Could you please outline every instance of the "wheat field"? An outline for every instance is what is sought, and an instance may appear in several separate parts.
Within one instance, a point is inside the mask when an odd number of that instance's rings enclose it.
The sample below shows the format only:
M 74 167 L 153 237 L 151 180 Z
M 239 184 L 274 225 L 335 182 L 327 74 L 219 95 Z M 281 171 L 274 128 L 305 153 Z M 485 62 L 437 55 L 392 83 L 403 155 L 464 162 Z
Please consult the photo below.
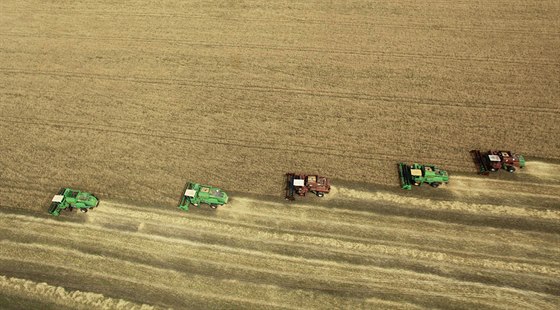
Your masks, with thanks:
M 177 1 L 4 1 L 0 2 L 0 278 L 0 307 L 10 309 L 107 309 L 196 308 L 383 309 L 450 308 L 457 309 L 556 309 L 560 301 L 560 36 L 559 1 L 362 1 Z M 528 167 L 513 174 L 501 172 L 489 177 L 478 176 L 468 151 L 474 148 L 510 149 L 526 155 Z M 450 171 L 450 184 L 440 188 L 415 188 L 411 192 L 399 190 L 396 162 L 430 162 Z M 289 204 L 283 201 L 283 173 L 290 171 L 320 173 L 333 179 L 333 192 L 323 199 L 308 197 Z M 188 180 L 220 186 L 231 195 L 231 203 L 214 211 L 202 208 L 183 213 L 176 208 L 183 188 Z M 64 213 L 57 219 L 46 213 L 51 197 L 61 187 L 75 187 L 97 194 L 102 205 L 86 214 Z

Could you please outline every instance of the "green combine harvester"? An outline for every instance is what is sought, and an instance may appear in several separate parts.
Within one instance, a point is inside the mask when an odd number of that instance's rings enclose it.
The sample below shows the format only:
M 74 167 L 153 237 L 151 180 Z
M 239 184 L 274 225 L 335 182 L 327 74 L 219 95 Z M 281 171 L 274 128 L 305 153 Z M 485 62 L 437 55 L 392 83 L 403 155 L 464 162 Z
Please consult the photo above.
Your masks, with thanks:
M 210 208 L 215 209 L 219 206 L 227 204 L 228 200 L 228 195 L 220 189 L 212 186 L 189 182 L 180 203 L 179 208 L 188 212 L 190 204 L 198 207 L 201 204 L 205 204 L 210 206 Z
M 51 205 L 49 209 L 49 213 L 55 216 L 59 216 L 61 211 L 65 209 L 69 211 L 73 211 L 73 209 L 77 209 L 84 213 L 98 206 L 99 200 L 92 194 L 85 192 L 68 188 L 62 188 L 58 193 L 58 194 L 53 197 Z
M 402 163 L 398 164 L 401 183 L 402 189 L 411 190 L 412 185 L 420 186 L 421 184 L 426 183 L 433 187 L 437 187 L 443 183 L 448 183 L 449 178 L 447 172 L 432 165 L 423 165 L 415 163 L 413 165 L 409 165 Z

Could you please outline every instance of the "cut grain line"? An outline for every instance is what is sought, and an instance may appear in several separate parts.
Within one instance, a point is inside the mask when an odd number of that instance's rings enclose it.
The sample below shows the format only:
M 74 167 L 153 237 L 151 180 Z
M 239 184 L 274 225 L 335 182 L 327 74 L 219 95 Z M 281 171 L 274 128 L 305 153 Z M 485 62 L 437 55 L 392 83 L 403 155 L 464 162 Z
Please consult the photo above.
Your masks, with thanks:
M 160 309 L 158 307 L 142 304 L 142 305 L 121 299 L 116 299 L 104 296 L 105 295 L 90 292 L 80 291 L 68 291 L 64 288 L 59 286 L 53 286 L 46 283 L 39 283 L 29 280 L 11 277 L 11 279 L 0 274 L 0 287 L 3 293 L 7 292 L 21 294 L 33 298 L 39 297 L 48 300 L 54 299 L 54 302 L 62 304 L 66 306 L 71 305 L 83 305 L 100 309 L 122 309 L 138 310 Z
M 161 250 L 166 249 L 160 255 L 166 259 L 173 258 L 174 260 L 200 262 L 209 265 L 211 270 L 211 265 L 216 265 L 216 269 L 221 268 L 232 268 L 270 274 L 277 273 L 284 276 L 293 277 L 297 277 L 300 273 L 294 271 L 302 271 L 302 269 L 331 270 L 330 268 L 324 268 L 311 264 L 295 265 L 294 267 L 280 268 L 283 266 L 289 266 L 292 264 L 287 264 L 282 260 L 277 260 L 270 258 L 261 260 L 257 267 L 247 266 L 246 264 L 232 263 L 227 261 L 227 257 L 223 256 L 217 257 L 215 261 L 210 261 L 206 258 L 212 255 L 212 251 L 194 252 L 192 256 L 185 257 L 183 254 L 173 254 L 177 250 L 173 244 L 163 244 Z M 143 248 L 136 243 L 141 242 L 141 240 L 135 241 L 131 245 L 122 239 L 118 238 L 110 243 L 113 247 L 109 254 L 114 253 L 126 253 L 130 251 L 142 253 L 148 255 L 153 255 L 158 256 L 158 252 L 154 253 L 152 249 Z M 378 283 L 378 279 L 362 277 L 359 281 L 353 281 L 344 276 L 337 276 L 332 274 L 328 277 L 341 284 L 351 284 Z M 362 274 L 363 270 L 356 270 L 350 263 L 348 267 L 344 267 L 339 268 L 338 275 L 342 271 L 356 275 Z M 129 255 L 126 259 L 118 257 L 118 259 L 128 261 L 134 263 L 143 263 L 143 260 L 134 260 L 135 255 Z M 39 244 L 46 247 L 53 246 L 57 244 L 46 243 L 33 241 L 32 243 L 22 243 L 25 244 Z M 266 261 L 269 261 L 274 270 L 270 270 L 266 265 Z M 310 278 L 314 280 L 320 280 L 321 277 L 311 275 Z M 78 250 L 85 254 L 93 255 L 86 250 Z M 238 259 L 244 255 L 233 256 Z M 69 241 L 80 242 L 78 239 Z M 167 267 L 161 266 L 160 268 L 170 269 Z M 174 268 L 170 270 L 181 271 Z M 159 243 L 154 243 L 156 248 Z M 103 252 L 103 256 L 108 255 Z
M 239 226 L 238 222 L 227 219 L 211 218 L 199 216 L 192 214 L 187 218 L 177 218 L 177 213 L 166 210 L 152 210 L 148 213 L 143 209 L 127 205 L 104 201 L 104 205 L 113 206 L 108 209 L 100 210 L 100 214 L 104 214 L 109 218 L 113 217 L 115 214 L 119 214 L 123 217 L 128 218 L 133 218 L 140 221 L 147 221 L 151 222 L 155 220 L 154 216 L 154 212 L 160 220 L 169 223 L 173 226 L 177 225 L 176 229 L 180 231 L 185 224 L 185 221 L 190 222 L 190 225 L 209 227 L 213 225 L 220 225 L 219 231 L 229 231 L 232 226 Z M 358 238 L 351 236 L 344 236 L 330 233 L 317 233 L 305 230 L 282 229 L 280 230 L 290 234 L 307 234 L 316 235 L 316 237 L 323 237 L 328 236 L 334 239 L 340 237 L 353 241 L 367 243 L 371 243 L 371 239 Z M 254 223 L 242 223 L 242 229 L 255 229 L 268 230 L 268 226 L 255 225 Z M 305 217 L 307 221 L 324 223 L 325 219 L 317 220 L 309 217 Z M 252 202 L 256 205 L 260 201 L 243 198 L 243 200 Z M 330 219 L 329 224 L 339 224 Z M 293 217 L 301 218 L 301 214 L 297 214 Z M 289 220 L 290 217 L 283 216 L 284 220 Z M 252 234 L 236 234 L 234 235 L 253 235 Z M 344 217 L 338 216 L 333 216 L 340 219 Z M 316 207 L 308 207 L 308 208 L 321 209 Z M 274 214 L 273 217 L 276 218 L 278 214 Z M 430 225 L 428 220 L 425 225 Z M 235 207 L 230 211 L 234 212 Z M 272 204 L 277 205 L 277 203 Z
M 53 246 L 47 246 L 40 244 L 25 244 L 0 241 L 0 244 L 4 246 L 10 246 L 15 249 L 12 253 L 18 252 L 18 248 L 24 251 L 30 252 L 33 254 L 17 258 L 18 262 L 29 263 L 37 263 L 37 258 L 41 258 L 41 265 L 47 267 L 53 267 L 60 268 L 60 261 L 53 261 L 53 252 L 65 257 L 73 257 L 78 261 L 82 261 L 86 262 L 93 261 L 100 265 L 104 265 L 106 270 L 112 270 L 113 272 L 104 272 L 84 266 L 65 265 L 64 269 L 70 270 L 75 274 L 88 274 L 101 279 L 108 279 L 124 283 L 132 283 L 143 286 L 148 286 L 174 294 L 173 287 L 162 282 L 155 282 L 154 279 L 167 280 L 176 284 L 183 283 L 187 275 L 174 270 L 158 268 L 150 265 L 122 260 L 112 257 L 101 257 L 97 255 L 84 253 L 76 250 Z M 258 305 L 279 308 L 300 309 L 287 306 L 282 306 L 269 301 L 263 301 L 255 298 L 251 299 L 240 297 L 226 289 L 221 292 L 228 292 L 231 294 L 219 294 L 210 290 L 203 290 L 203 292 L 193 288 L 197 285 L 210 289 L 211 282 L 224 286 L 228 283 L 224 281 L 213 281 L 193 274 L 189 276 L 191 287 L 181 286 L 181 293 L 203 297 L 210 297 L 215 299 L 228 301 L 228 300 L 241 302 L 250 305 Z M 135 270 L 140 269 L 147 274 L 134 280 L 129 276 L 120 271 L 114 266 L 111 268 L 107 267 L 108 262 L 113 265 L 117 263 L 123 264 L 126 270 Z M 0 252 L 0 258 L 6 260 L 14 259 L 8 255 L 2 255 Z M 247 282 L 240 285 L 245 285 L 254 286 Z M 149 278 L 149 275 L 158 276 L 154 278 Z
M 139 238 L 143 238 L 166 243 L 182 244 L 189 247 L 232 253 L 242 255 L 248 255 L 257 257 L 263 259 L 274 259 L 288 263 L 306 264 L 317 265 L 323 267 L 346 268 L 360 272 L 365 272 L 374 270 L 385 273 L 389 271 L 385 268 L 374 266 L 357 265 L 327 260 L 321 260 L 313 258 L 296 257 L 275 253 L 266 252 L 250 249 L 203 243 L 193 241 L 174 237 L 149 234 L 138 232 L 131 232 L 119 230 L 87 224 L 72 223 L 68 222 L 60 223 L 56 222 L 50 225 L 65 227 L 63 226 L 73 226 L 81 229 L 86 228 L 91 230 L 102 231 Z M 0 244 L 24 247 L 40 247 L 48 250 L 57 249 L 69 253 L 81 254 L 93 258 L 103 259 L 104 257 L 99 255 L 84 253 L 78 250 L 46 245 L 15 242 L 4 239 L 0 240 Z M 394 271 L 400 273 L 405 273 L 411 276 L 417 276 L 429 278 L 447 278 L 406 270 L 401 270 L 395 269 Z M 8 216 L 0 213 L 0 217 L 24 218 L 29 216 L 12 215 Z M 33 218 L 37 222 L 41 222 L 46 221 L 37 218 Z M 12 258 L 7 253 L 4 258 Z M 157 268 L 147 265 L 148 268 Z
M 560 210 L 537 210 L 529 208 L 510 207 L 505 205 L 496 205 L 484 204 L 468 203 L 457 201 L 446 201 L 440 200 L 436 201 L 429 199 L 423 199 L 387 193 L 377 192 L 368 192 L 345 188 L 338 188 L 338 194 L 349 198 L 368 199 L 376 201 L 386 201 L 408 206 L 412 205 L 420 208 L 424 208 L 429 210 L 452 211 L 456 211 L 480 215 L 485 214 L 492 216 L 505 216 L 522 217 L 549 220 L 560 220 Z
M 510 184 L 528 186 L 526 185 L 533 186 L 556 188 L 554 189 L 558 188 L 558 193 L 555 197 L 560 199 L 560 185 L 548 182 L 549 183 L 538 183 L 525 181 L 519 182 L 521 181 L 515 181 L 499 179 L 492 179 L 492 183 L 497 183 Z M 481 180 L 485 180 L 489 178 L 486 176 L 477 176 L 479 177 L 472 176 L 454 175 L 453 178 L 459 180 L 474 180 L 472 181 Z M 550 165 L 553 166 L 559 166 L 555 168 L 560 168 L 560 165 Z
M 112 246 L 109 252 L 104 252 L 102 257 L 107 257 L 107 254 L 129 253 L 131 252 L 135 254 L 125 257 L 108 256 L 125 262 L 144 264 L 145 260 L 134 259 L 136 254 L 141 254 L 148 256 L 152 255 L 167 259 L 172 259 L 176 262 L 195 262 L 205 266 L 206 264 L 208 269 L 218 269 L 222 268 L 229 269 L 239 269 L 236 272 L 248 271 L 261 273 L 270 276 L 278 276 L 289 277 L 294 279 L 300 277 L 299 269 L 310 268 L 318 268 L 313 265 L 302 266 L 300 265 L 290 269 L 271 268 L 266 266 L 255 267 L 242 263 L 237 263 L 229 261 L 225 259 L 208 260 L 208 257 L 212 255 L 213 251 L 198 253 L 194 253 L 190 256 L 186 256 L 182 254 L 175 254 L 172 252 L 178 250 L 171 244 L 165 244 L 157 250 L 168 250 L 160 253 L 154 252 L 154 248 L 144 248 L 136 242 L 131 244 L 118 238 L 109 242 Z M 358 285 L 377 283 L 376 279 L 362 277 L 359 281 L 354 281 L 350 278 L 345 276 L 338 276 L 331 274 L 329 280 L 337 283 L 337 285 L 344 285 L 353 284 Z M 183 273 L 190 270 L 166 267 L 162 264 L 151 264 L 150 266 Z M 34 241 L 31 243 L 26 242 L 17 244 L 36 244 L 45 247 L 57 247 L 56 243 Z M 307 277 L 314 281 L 319 281 L 322 277 L 317 274 L 312 274 Z M 271 265 L 280 266 L 287 265 L 282 260 L 275 262 L 271 262 Z M 80 249 L 79 252 L 88 255 L 96 255 L 85 249 Z M 71 248 L 72 241 L 80 243 L 79 239 L 73 240 L 69 239 L 68 242 Z M 359 275 L 362 271 L 355 271 L 355 275 Z M 34 233 L 34 235 L 42 235 L 39 233 Z M 349 270 L 346 272 L 350 273 L 353 271 Z M 238 258 L 242 256 L 234 256 Z
M 266 274 L 270 274 L 270 268 L 274 269 L 274 273 L 282 276 L 291 278 L 298 275 L 303 269 L 313 269 L 320 272 L 331 270 L 331 274 L 329 277 L 329 282 L 332 278 L 341 285 L 349 285 L 347 284 L 361 285 L 365 284 L 369 286 L 379 283 L 377 277 L 371 278 L 359 277 L 360 281 L 354 281 L 347 279 L 355 274 L 356 276 L 362 272 L 353 268 L 340 268 L 333 274 L 339 274 L 344 271 L 349 276 L 340 276 L 332 275 L 332 270 L 319 267 L 315 265 L 297 265 L 293 267 L 285 268 L 281 267 L 292 264 L 287 264 L 283 261 L 276 261 L 271 258 L 265 260 L 264 258 L 261 263 L 256 264 L 262 267 L 248 267 L 242 263 L 230 264 L 227 258 L 223 257 L 214 262 L 208 262 L 207 257 L 212 255 L 212 253 L 198 252 L 192 252 L 197 255 L 186 257 L 179 255 L 173 254 L 175 245 L 167 244 L 161 250 L 167 249 L 161 255 L 165 255 L 165 259 L 172 258 L 180 260 L 200 262 L 205 262 L 209 265 L 216 264 L 216 268 L 239 269 L 238 273 L 244 270 Z M 133 239 L 131 245 L 119 238 L 114 241 L 109 242 L 114 246 L 109 253 L 128 253 L 131 249 L 132 252 L 139 251 L 148 255 L 155 255 L 152 250 L 148 250 L 136 245 L 137 241 Z M 317 274 L 308 278 L 314 281 L 321 281 L 324 277 Z M 142 264 L 143 260 L 134 260 L 136 253 L 127 257 L 126 260 L 132 259 L 132 262 L 138 262 Z M 458 279 L 445 275 L 437 275 L 453 281 Z M 269 261 L 271 265 L 268 269 L 263 261 Z M 428 280 L 422 280 L 428 284 L 433 282 Z M 47 246 L 52 245 L 49 243 L 39 243 Z M 90 253 L 86 251 L 80 250 L 81 252 Z M 37 235 L 42 235 L 39 233 L 33 233 Z M 386 284 L 392 283 L 388 280 Z M 78 238 L 75 242 L 79 242 Z
M 263 225 L 230 223 L 224 221 L 202 220 L 191 221 L 187 226 L 167 220 L 165 221 L 172 223 L 165 226 L 177 232 L 194 231 L 204 231 L 209 234 L 226 237 L 230 235 L 243 236 L 259 236 L 259 238 L 249 238 L 253 241 L 261 241 L 266 240 L 268 244 L 273 240 L 285 242 L 298 240 L 298 244 L 315 245 L 320 247 L 323 242 L 329 243 L 337 241 L 337 245 L 329 247 L 328 252 L 334 252 L 343 242 L 353 246 L 342 248 L 341 253 L 353 253 L 353 255 L 368 256 L 369 250 L 361 251 L 362 247 L 374 247 L 386 249 L 401 249 L 414 252 L 441 253 L 442 247 L 434 248 L 427 246 L 421 246 L 411 243 L 381 240 L 374 238 L 363 238 L 347 235 L 334 234 L 329 232 L 322 232 L 311 230 L 277 229 L 270 230 L 268 226 Z M 515 257 L 493 254 L 481 254 L 449 248 L 445 250 L 446 255 L 476 260 L 499 261 L 526 266 L 535 265 L 560 270 L 560 265 L 537 259 L 531 259 L 523 257 Z M 120 216 L 132 217 L 142 223 L 151 225 L 156 229 L 150 229 L 150 232 L 158 232 L 159 222 L 148 217 L 127 213 Z M 116 213 L 106 210 L 96 210 L 107 219 L 111 219 Z M 323 241 L 319 244 L 304 242 L 309 238 Z M 465 238 L 452 237 L 465 243 Z M 384 253 L 382 250 L 374 253 Z M 248 238 L 238 238 L 246 240 Z
M 138 238 L 146 238 L 160 242 L 179 243 L 198 248 L 209 250 L 223 250 L 241 255 L 245 254 L 256 256 L 263 259 L 272 258 L 281 261 L 294 262 L 298 261 L 305 264 L 314 264 L 324 267 L 329 266 L 339 268 L 349 268 L 357 272 L 368 270 L 375 270 L 379 272 L 391 272 L 385 268 L 372 265 L 356 265 L 349 263 L 343 263 L 327 260 L 319 260 L 314 258 L 294 257 L 277 253 L 263 252 L 257 250 L 245 248 L 234 248 L 223 245 L 211 244 L 205 244 L 188 240 L 173 238 L 166 236 L 141 233 L 134 233 L 89 225 L 75 224 L 83 229 L 85 227 L 96 230 L 101 231 L 111 232 Z M 450 258 L 453 265 L 471 265 L 463 258 L 454 258 L 442 253 L 431 253 L 423 251 L 417 251 L 405 249 L 392 249 L 388 247 L 371 246 L 375 251 L 368 250 L 367 253 L 379 253 L 375 255 L 403 256 L 412 259 L 427 259 L 431 261 L 435 259 L 442 263 Z M 495 262 L 488 259 L 481 259 L 483 260 L 471 262 L 473 266 L 482 266 L 486 268 L 496 269 L 502 269 L 505 271 L 517 272 L 521 271 L 547 274 L 549 275 L 558 273 L 558 269 L 552 269 L 541 266 L 534 266 L 526 264 Z M 401 269 L 394 269 L 412 275 L 430 278 L 435 277 L 456 281 L 464 282 L 459 280 L 437 275 L 436 276 L 417 271 Z M 60 248 L 63 251 L 83 254 L 89 257 L 102 259 L 105 257 L 95 254 L 90 254 L 74 249 Z M 19 243 L 6 240 L 0 240 L 0 244 L 10 244 L 33 247 L 35 245 L 28 243 Z M 306 247 L 317 247 L 318 251 L 325 246 L 321 243 L 309 242 Z M 357 254 L 362 251 L 355 252 L 354 248 L 342 248 L 340 253 L 353 253 Z M 57 245 L 36 245 L 46 249 L 59 248 Z M 243 239 L 256 241 L 259 239 L 249 238 L 241 238 Z M 156 268 L 158 267 L 148 266 L 150 268 Z M 330 251 L 337 251 L 334 248 Z M 288 241 L 287 245 L 293 241 Z M 279 240 L 275 242 L 283 242 Z

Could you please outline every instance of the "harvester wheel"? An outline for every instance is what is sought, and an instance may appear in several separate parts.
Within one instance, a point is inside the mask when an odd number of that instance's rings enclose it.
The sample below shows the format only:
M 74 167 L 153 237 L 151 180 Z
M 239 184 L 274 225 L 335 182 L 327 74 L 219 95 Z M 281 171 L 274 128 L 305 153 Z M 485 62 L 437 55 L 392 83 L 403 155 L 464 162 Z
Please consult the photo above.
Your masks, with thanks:
M 515 172 L 516 169 L 514 168 L 516 167 L 510 166 L 507 168 L 507 171 L 511 173 Z
M 435 188 L 439 187 L 440 183 L 436 182 L 434 182 L 430 184 L 431 186 Z
M 88 209 L 83 208 L 85 209 L 81 209 L 79 210 L 83 213 L 87 213 Z
M 219 206 L 211 204 L 210 207 L 211 209 L 215 209 Z
M 317 192 L 317 196 L 320 197 L 324 197 L 324 193 L 320 192 Z

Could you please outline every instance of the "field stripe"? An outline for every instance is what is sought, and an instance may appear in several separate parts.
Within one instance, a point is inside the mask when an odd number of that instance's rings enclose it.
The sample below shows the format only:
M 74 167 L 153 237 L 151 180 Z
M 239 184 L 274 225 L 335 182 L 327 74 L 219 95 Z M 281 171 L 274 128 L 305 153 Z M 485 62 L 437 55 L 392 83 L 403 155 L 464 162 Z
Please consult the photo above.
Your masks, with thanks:
M 359 56 L 393 58 L 420 59 L 427 59 L 466 62 L 498 63 L 539 65 L 550 67 L 560 67 L 560 62 L 555 62 L 548 59 L 532 59 L 487 57 L 461 56 L 442 54 L 410 53 L 400 52 L 393 52 L 370 50 L 349 50 L 329 48 L 330 49 L 306 46 L 286 46 L 263 44 L 238 43 L 234 44 L 210 42 L 194 41 L 166 38 L 132 37 L 105 36 L 101 37 L 91 36 L 80 36 L 64 34 L 55 34 L 19 33 L 9 32 L 0 34 L 2 36 L 8 37 L 27 38 L 68 39 L 73 39 L 82 41 L 89 40 L 98 42 L 102 41 L 135 42 L 144 44 L 157 43 L 162 43 L 175 45 L 179 44 L 193 47 L 212 48 L 227 48 L 242 49 L 271 50 L 283 52 L 302 52 L 309 53 L 350 55 Z
M 315 248 L 319 251 L 324 247 L 330 251 L 363 256 L 380 256 L 401 257 L 414 260 L 419 259 L 432 262 L 445 263 L 452 265 L 467 265 L 472 267 L 483 266 L 489 268 L 513 272 L 524 272 L 550 274 L 558 274 L 558 266 L 546 267 L 547 263 L 536 268 L 531 266 L 540 262 L 534 261 L 528 264 L 523 262 L 516 263 L 511 261 L 511 257 L 494 257 L 486 255 L 479 258 L 470 254 L 446 249 L 445 254 L 441 252 L 442 243 L 438 242 L 440 246 L 439 250 L 421 249 L 411 244 L 395 243 L 380 243 L 374 240 L 362 240 L 343 238 L 326 232 L 315 236 L 304 231 L 289 231 L 275 230 L 269 233 L 263 227 L 242 225 L 227 221 L 196 217 L 195 215 L 185 218 L 178 212 L 154 210 L 147 212 L 140 208 L 130 208 L 120 204 L 104 203 L 104 208 L 96 209 L 90 217 L 89 223 L 96 224 L 101 220 L 111 224 L 111 219 L 119 218 L 125 220 L 118 226 L 138 227 L 138 232 L 160 235 L 169 238 L 173 236 L 187 236 L 195 234 L 199 231 L 204 231 L 206 236 L 213 236 L 217 240 L 227 240 L 234 236 L 248 244 L 255 242 L 264 241 L 269 244 L 276 244 L 286 248 L 293 242 L 300 244 L 306 244 L 308 248 Z M 162 222 L 167 222 L 166 229 L 171 229 L 175 233 L 162 235 L 157 225 Z M 322 229 L 331 230 L 328 226 Z M 224 245 L 214 245 L 220 247 Z M 229 247 L 229 251 L 234 249 Z
M 376 193 L 360 191 L 352 189 L 341 188 L 339 191 L 340 195 L 352 198 L 391 202 L 402 205 L 410 205 L 432 210 L 441 210 L 458 211 L 464 213 L 471 213 L 479 215 L 512 217 L 526 217 L 534 219 L 556 220 L 560 220 L 560 210 L 541 210 L 529 208 L 521 208 L 502 205 L 468 203 L 457 201 L 435 201 L 393 194 L 389 193 L 377 192 Z
M 125 17 L 171 18 L 206 21 L 211 20 L 222 21 L 251 22 L 257 22 L 267 24 L 283 24 L 322 25 L 326 24 L 330 25 L 374 28 L 389 28 L 437 31 L 464 32 L 499 33 L 544 36 L 558 36 L 560 32 L 549 30 L 535 31 L 525 28 L 512 29 L 510 28 L 500 28 L 501 24 L 494 25 L 494 27 L 477 27 L 472 25 L 466 24 L 454 26 L 448 26 L 432 23 L 418 23 L 410 22 L 405 24 L 399 23 L 391 23 L 373 22 L 367 19 L 351 19 L 345 16 L 339 19 L 325 19 L 309 18 L 303 19 L 295 17 L 291 18 L 273 17 L 275 18 L 260 18 L 245 16 L 241 18 L 226 16 L 191 14 L 183 14 L 175 12 L 136 12 L 112 10 L 74 10 L 64 9 L 64 15 L 81 16 L 91 16 L 108 18 L 121 17 Z M 14 10 L 9 8 L 2 10 L 3 13 L 13 15 L 34 13 L 38 13 L 46 15 L 61 15 L 61 10 L 56 10 L 38 9 L 34 7 L 30 7 L 24 10 Z
M 13 295 L 18 295 L 25 298 L 40 299 L 54 303 L 63 308 L 69 307 L 82 309 L 82 307 L 102 309 L 144 310 L 159 309 L 158 307 L 142 304 L 142 305 L 120 299 L 115 299 L 103 296 L 102 294 L 80 291 L 68 291 L 61 287 L 53 286 L 46 283 L 39 283 L 24 279 L 14 278 L 10 278 L 0 275 L 0 288 L 2 294 Z
M 206 81 L 169 78 L 156 78 L 140 77 L 93 73 L 61 71 L 52 71 L 6 68 L 0 68 L 0 73 L 7 75 L 15 74 L 24 75 L 37 75 L 77 79 L 87 79 L 117 81 L 146 84 L 176 85 L 211 88 L 238 90 L 255 92 L 276 93 L 287 93 L 311 96 L 363 100 L 394 104 L 406 104 L 424 106 L 451 107 L 465 107 L 471 109 L 481 109 L 486 110 L 495 109 L 495 105 L 488 102 L 479 102 L 448 100 L 431 98 L 423 98 L 373 95 L 364 93 L 344 92 L 324 90 L 270 86 L 262 85 L 248 85 L 221 83 Z M 547 113 L 560 114 L 560 108 L 525 106 L 513 106 L 508 109 L 515 111 Z
M 439 295 L 440 293 L 442 298 L 447 295 L 438 291 L 448 289 L 445 285 L 440 287 L 440 285 L 442 278 L 431 275 L 424 275 L 413 272 L 394 270 L 369 266 L 356 266 L 332 262 L 328 262 L 323 260 L 309 259 L 304 259 L 269 253 L 265 253 L 258 251 L 210 245 L 174 238 L 154 236 L 153 234 L 147 235 L 143 233 L 137 233 L 118 231 L 104 228 L 99 232 L 105 232 L 109 235 L 123 235 L 130 236 L 125 238 L 117 236 L 115 238 L 122 240 L 121 243 L 127 246 L 127 241 L 132 242 L 131 246 L 136 242 L 133 240 L 139 238 L 139 243 L 143 239 L 158 241 L 154 243 L 153 249 L 157 251 L 165 259 L 167 251 L 156 245 L 158 244 L 165 243 L 182 244 L 188 246 L 183 250 L 186 253 L 193 253 L 193 250 L 188 248 L 192 246 L 196 248 L 208 249 L 209 250 L 216 249 L 218 253 L 226 252 L 244 254 L 249 257 L 261 257 L 264 263 L 263 267 L 271 263 L 276 259 L 280 259 L 278 266 L 278 268 L 282 268 L 283 265 L 292 268 L 297 262 L 298 268 L 305 268 L 305 264 L 309 263 L 313 265 L 313 269 L 318 271 L 317 267 L 324 266 L 329 278 L 332 277 L 336 278 L 337 273 L 336 269 L 343 268 L 345 274 L 353 270 L 352 272 L 356 272 L 356 277 L 361 278 L 360 281 L 364 281 L 368 279 L 363 276 L 358 276 L 358 274 L 366 272 L 364 275 L 370 273 L 372 277 L 367 282 L 358 282 L 362 285 L 366 285 L 372 289 L 377 290 L 381 289 L 386 290 L 385 287 L 395 287 L 395 291 L 397 288 L 393 285 L 388 285 L 393 281 L 392 278 L 399 283 L 404 280 L 419 284 L 419 280 L 424 288 L 433 287 L 437 292 L 431 292 Z M 105 261 L 104 265 L 115 265 L 115 267 L 124 263 L 126 265 L 132 264 L 135 269 L 140 269 L 139 272 L 149 272 L 160 270 L 158 267 L 145 266 L 136 262 L 124 261 L 114 258 L 108 258 L 104 255 L 94 255 L 83 253 L 82 251 L 68 250 L 56 247 L 54 248 L 50 245 L 37 245 L 33 244 L 25 245 L 18 244 L 16 246 L 21 249 L 29 248 L 31 254 L 18 253 L 18 255 L 23 255 L 37 261 L 45 262 L 45 257 L 41 253 L 39 258 L 37 255 L 37 251 L 41 252 L 46 250 L 49 254 L 53 250 L 60 253 L 59 255 L 71 256 L 76 256 L 76 260 L 87 262 L 86 261 L 93 259 L 102 259 Z M 100 229 L 99 228 L 89 227 L 86 225 L 74 223 L 56 223 L 54 227 L 60 226 L 61 231 L 67 230 L 68 225 L 77 229 L 74 234 L 69 235 L 70 239 L 75 239 L 78 243 L 81 235 L 93 234 Z M 479 286 L 478 284 L 470 283 L 448 279 L 444 282 L 455 283 L 461 287 L 467 285 L 472 289 Z M 429 292 L 422 290 L 418 290 L 411 288 L 407 290 L 411 295 L 426 294 L 430 294 Z M 198 276 L 188 276 L 191 282 L 197 282 Z M 29 221 L 34 222 L 44 222 L 44 220 L 29 218 Z M 229 254 L 223 257 L 235 261 L 236 261 L 234 257 Z M 72 269 L 77 268 L 80 270 L 85 269 L 79 266 L 71 267 Z M 484 291 L 488 290 L 488 285 L 484 285 L 480 288 L 484 287 Z M 112 241 L 107 240 L 107 244 L 114 246 Z M 145 244 L 146 248 L 152 248 L 149 244 Z M 202 251 L 201 256 L 204 261 L 205 256 Z M 173 256 L 173 249 L 170 249 L 170 255 Z M 507 291 L 514 292 L 517 290 L 505 289 Z M 2 245 L 11 244 L 3 241 Z M 379 277 L 386 279 L 379 282 Z M 503 288 L 498 288 L 494 287 L 493 289 L 504 290 Z M 283 260 L 287 260 L 289 263 L 282 263 Z M 21 218 L 21 216 L 15 216 L 15 218 Z M 93 248 L 95 248 L 96 243 L 94 243 Z M 248 264 L 241 263 L 241 265 L 247 265 Z M 115 275 L 114 271 L 110 274 Z M 546 295 L 539 294 L 541 297 Z M 148 271 L 144 270 L 149 267 Z M 41 230 L 38 226 L 37 230 Z M 85 233 L 80 233 L 81 230 Z M 69 239 L 64 242 L 69 242 Z M 119 272 L 116 273 L 118 277 Z M 400 286 L 395 283 L 397 287 Z M 189 254 L 185 257 L 188 258 Z M 299 272 L 303 272 L 301 269 Z

